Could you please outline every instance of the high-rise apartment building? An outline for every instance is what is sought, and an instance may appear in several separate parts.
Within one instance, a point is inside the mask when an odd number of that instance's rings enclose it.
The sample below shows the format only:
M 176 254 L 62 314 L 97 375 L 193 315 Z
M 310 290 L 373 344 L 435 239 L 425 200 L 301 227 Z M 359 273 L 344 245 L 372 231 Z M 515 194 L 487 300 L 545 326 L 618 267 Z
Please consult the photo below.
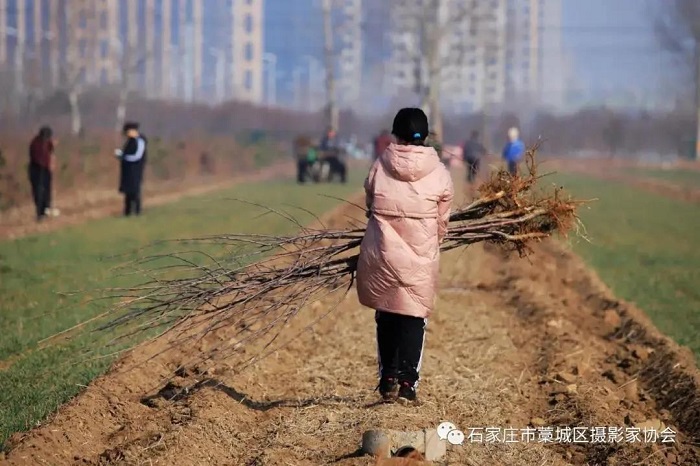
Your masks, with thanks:
M 58 56 L 60 45 L 59 28 L 60 10 L 65 0 L 47 2 L 39 0 L 0 0 L 0 71 L 7 81 L 12 81 L 16 92 L 23 92 L 28 86 L 41 87 L 57 83 L 59 75 Z
M 505 45 L 506 49 L 506 81 L 507 95 L 509 99 L 524 99 L 529 100 L 537 97 L 539 87 L 540 57 L 540 0 L 508 0 L 507 15 L 507 21 L 508 25 Z
M 320 0 L 266 0 L 264 19 L 265 51 L 274 61 L 274 70 L 270 63 L 267 70 L 275 73 L 271 80 L 278 91 L 276 100 L 278 104 L 294 108 L 318 111 L 325 102 L 325 66 L 323 58 L 323 20 Z
M 540 105 L 561 108 L 564 103 L 564 74 L 565 70 L 561 28 L 562 24 L 562 0 L 508 0 L 508 32 L 506 44 L 506 77 L 507 97 L 516 101 L 531 103 L 535 102 Z
M 448 13 L 453 18 L 464 15 L 463 19 L 448 23 L 449 31 L 445 38 L 447 50 L 442 61 L 441 89 L 444 95 L 449 96 L 445 101 L 445 110 L 459 112 L 481 109 L 502 102 L 505 94 L 505 84 L 504 80 L 506 53 L 503 45 L 506 37 L 506 0 L 492 0 L 488 2 L 479 2 L 472 6 L 458 5 L 459 9 Z
M 63 69 L 66 79 L 76 79 L 83 83 L 93 83 L 99 85 L 106 85 L 118 79 L 119 64 L 114 60 L 113 50 L 115 46 L 114 40 L 118 33 L 117 3 L 102 0 L 90 2 L 86 1 L 72 2 L 66 5 L 65 16 L 67 34 L 69 34 L 67 55 L 63 61 L 65 65 Z M 36 3 L 34 11 L 38 18 L 42 12 Z M 34 27 L 34 36 L 38 35 L 42 29 Z
M 539 12 L 540 18 L 540 49 L 538 77 L 539 81 L 539 101 L 544 106 L 557 109 L 563 109 L 566 103 L 567 85 L 566 80 L 567 72 L 567 63 L 563 47 L 562 36 L 562 0 L 540 0 Z
M 262 57 L 264 52 L 263 33 L 263 0 L 232 0 L 230 9 L 231 21 L 233 26 L 231 35 L 232 57 L 229 67 L 230 73 L 233 78 L 233 95 L 245 101 L 259 103 L 263 102 L 263 70 Z
M 420 76 L 425 76 L 425 57 L 416 58 L 425 47 L 421 42 L 426 30 L 419 25 L 421 19 L 428 25 L 443 24 L 439 64 L 441 72 L 441 94 L 445 96 L 443 106 L 444 110 L 456 112 L 475 111 L 516 101 L 540 102 L 559 107 L 562 102 L 551 89 L 564 87 L 560 78 L 555 86 L 557 72 L 561 72 L 561 0 L 494 0 L 474 2 L 459 0 L 435 2 L 443 10 L 435 12 L 442 20 L 425 17 L 426 2 L 419 0 L 413 2 L 394 0 L 401 3 L 402 7 L 391 10 L 390 22 L 392 50 L 385 89 L 397 92 L 415 90 Z
M 338 70 L 338 100 L 341 107 L 351 108 L 357 105 L 360 97 L 364 66 L 364 56 L 363 52 L 364 38 L 362 25 L 363 19 L 363 0 L 345 0 L 336 7 L 337 22 L 334 28 L 336 35 L 336 48 L 338 52 L 337 66 Z
M 235 99 L 258 103 L 262 102 L 263 0 L 0 0 L 0 71 L 13 76 L 17 92 L 25 83 L 37 88 L 54 88 L 73 78 L 88 86 L 122 85 L 128 75 L 130 88 L 141 92 L 150 98 L 181 99 L 192 101 Z M 27 77 L 42 77 L 44 82 L 36 83 L 27 81 Z
M 298 109 L 317 111 L 323 107 L 327 98 L 325 78 L 325 69 L 323 13 L 321 0 L 267 0 L 265 6 L 265 51 L 275 59 L 277 83 L 280 87 L 280 102 Z M 335 61 L 334 72 L 337 102 L 341 108 L 355 108 L 360 101 L 366 62 L 366 44 L 363 23 L 366 18 L 366 7 L 381 3 L 358 0 L 333 0 L 331 16 Z
M 447 111 L 467 111 L 481 108 L 486 103 L 502 101 L 504 96 L 505 38 L 505 0 L 492 0 L 474 4 L 463 1 L 423 2 L 419 0 L 411 3 L 401 2 L 402 7 L 391 10 L 390 21 L 392 50 L 385 88 L 393 89 L 397 92 L 418 91 L 418 86 L 428 78 L 427 59 L 423 51 L 427 50 L 428 27 L 441 24 L 437 64 L 441 83 L 441 94 L 450 97 L 444 100 Z M 431 5 L 438 9 L 430 14 L 427 9 Z

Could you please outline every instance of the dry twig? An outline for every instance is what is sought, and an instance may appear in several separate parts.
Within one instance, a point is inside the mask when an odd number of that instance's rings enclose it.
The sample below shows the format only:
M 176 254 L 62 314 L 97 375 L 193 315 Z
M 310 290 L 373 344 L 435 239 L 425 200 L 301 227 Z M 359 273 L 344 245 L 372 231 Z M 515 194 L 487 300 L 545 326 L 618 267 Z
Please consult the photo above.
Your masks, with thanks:
M 202 266 L 178 256 L 190 276 L 176 279 L 161 279 L 154 275 L 152 280 L 133 290 L 112 290 L 128 300 L 116 310 L 121 314 L 100 328 L 104 330 L 128 329 L 114 341 L 145 331 L 157 328 L 175 335 L 171 340 L 177 345 L 190 345 L 219 330 L 225 329 L 227 339 L 216 344 L 201 355 L 202 360 L 229 358 L 235 353 L 243 354 L 248 346 L 262 344 L 262 349 L 239 366 L 241 370 L 280 346 L 274 347 L 282 330 L 309 304 L 337 291 L 349 290 L 352 285 L 365 225 L 361 227 L 336 230 L 303 228 L 296 236 L 279 236 L 236 234 L 195 239 L 222 247 L 245 246 L 225 262 L 211 258 L 212 266 Z M 533 192 L 539 179 L 536 170 L 535 155 L 537 147 L 527 152 L 527 175 L 513 176 L 504 171 L 498 171 L 479 188 L 480 197 L 469 205 L 452 211 L 447 235 L 440 249 L 445 251 L 484 241 L 494 242 L 523 255 L 530 253 L 529 244 L 558 232 L 565 234 L 580 223 L 575 212 L 581 202 L 563 198 L 560 187 L 548 196 L 539 197 Z

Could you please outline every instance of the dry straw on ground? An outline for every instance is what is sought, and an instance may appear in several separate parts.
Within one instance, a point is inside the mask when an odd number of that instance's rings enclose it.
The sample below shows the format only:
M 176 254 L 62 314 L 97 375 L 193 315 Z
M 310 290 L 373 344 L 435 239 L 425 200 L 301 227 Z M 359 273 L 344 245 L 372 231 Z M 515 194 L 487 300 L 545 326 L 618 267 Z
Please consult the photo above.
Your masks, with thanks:
M 199 265 L 183 257 L 177 257 L 185 278 L 157 277 L 160 272 L 174 273 L 173 264 L 152 270 L 153 280 L 137 288 L 126 290 L 111 290 L 123 300 L 102 330 L 116 330 L 121 337 L 155 329 L 170 333 L 175 345 L 189 345 L 218 330 L 226 329 L 230 339 L 206 351 L 198 362 L 244 356 L 234 369 L 241 370 L 285 344 L 278 341 L 281 332 L 304 308 L 328 295 L 346 292 L 352 285 L 365 225 L 344 229 L 310 229 L 299 224 L 300 232 L 293 236 L 277 236 L 232 234 L 193 240 L 223 248 L 235 247 L 237 251 L 224 261 L 211 258 L 211 265 Z M 527 171 L 521 176 L 498 171 L 480 187 L 478 199 L 465 207 L 453 209 L 447 235 L 441 247 L 444 251 L 484 241 L 494 242 L 524 255 L 529 252 L 528 244 L 558 233 L 565 234 L 579 224 L 575 211 L 582 202 L 564 198 L 559 188 L 547 195 L 538 195 L 535 191 L 541 177 L 537 175 L 535 159 L 536 147 L 528 151 L 526 159 Z M 245 355 L 247 347 L 263 348 L 252 355 Z

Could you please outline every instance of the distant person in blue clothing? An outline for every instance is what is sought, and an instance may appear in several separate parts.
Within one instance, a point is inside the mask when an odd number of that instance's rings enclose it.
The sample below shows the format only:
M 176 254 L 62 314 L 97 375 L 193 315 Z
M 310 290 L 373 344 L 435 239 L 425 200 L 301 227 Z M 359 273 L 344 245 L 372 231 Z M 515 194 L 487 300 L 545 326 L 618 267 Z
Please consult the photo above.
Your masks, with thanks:
M 508 136 L 509 142 L 505 145 L 502 155 L 507 164 L 508 170 L 511 175 L 517 174 L 518 163 L 522 158 L 525 152 L 525 144 L 519 139 L 519 130 L 513 126 L 508 132 Z

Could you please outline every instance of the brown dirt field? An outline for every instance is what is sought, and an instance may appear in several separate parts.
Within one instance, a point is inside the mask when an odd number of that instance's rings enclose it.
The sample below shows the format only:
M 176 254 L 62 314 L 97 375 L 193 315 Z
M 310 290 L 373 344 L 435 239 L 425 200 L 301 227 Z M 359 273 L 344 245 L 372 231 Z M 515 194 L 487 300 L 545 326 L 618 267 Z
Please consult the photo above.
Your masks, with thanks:
M 448 419 L 468 435 L 470 428 L 496 427 L 521 429 L 530 426 L 623 427 L 657 420 L 677 432 L 675 443 L 607 443 L 477 442 L 449 447 L 444 465 L 700 465 L 700 374 L 690 353 L 659 333 L 638 309 L 617 299 L 562 242 L 551 240 L 539 244 L 530 260 L 507 256 L 491 245 L 478 245 L 443 255 L 438 306 L 429 322 L 418 406 L 378 404 L 373 312 L 359 305 L 353 290 L 333 313 L 286 347 L 243 373 L 234 374 L 224 365 L 175 372 L 178 367 L 212 343 L 227 339 L 225 332 L 210 336 L 195 345 L 159 353 L 169 345 L 165 337 L 138 347 L 37 429 L 13 437 L 4 465 L 137 465 L 374 465 L 376 460 L 357 454 L 362 432 L 377 427 L 411 430 L 434 427 Z M 310 305 L 284 334 L 290 337 L 329 309 L 334 300 Z M 344 205 L 333 214 L 333 226 L 357 216 L 356 207 Z
M 90 220 L 118 215 L 122 213 L 123 198 L 115 189 L 106 190 L 94 190 L 66 195 L 59 193 L 53 203 L 60 211 L 60 216 L 39 223 L 35 221 L 34 206 L 27 205 L 0 213 L 0 240 L 19 238 L 31 234 L 53 231 L 67 226 L 80 224 Z M 184 197 L 204 194 L 227 188 L 236 183 L 261 181 L 282 176 L 287 176 L 295 170 L 290 163 L 279 163 L 252 173 L 246 173 L 236 177 L 223 179 L 219 178 L 205 178 L 183 182 L 170 182 L 153 185 L 146 183 L 143 202 L 144 209 L 176 201 Z

